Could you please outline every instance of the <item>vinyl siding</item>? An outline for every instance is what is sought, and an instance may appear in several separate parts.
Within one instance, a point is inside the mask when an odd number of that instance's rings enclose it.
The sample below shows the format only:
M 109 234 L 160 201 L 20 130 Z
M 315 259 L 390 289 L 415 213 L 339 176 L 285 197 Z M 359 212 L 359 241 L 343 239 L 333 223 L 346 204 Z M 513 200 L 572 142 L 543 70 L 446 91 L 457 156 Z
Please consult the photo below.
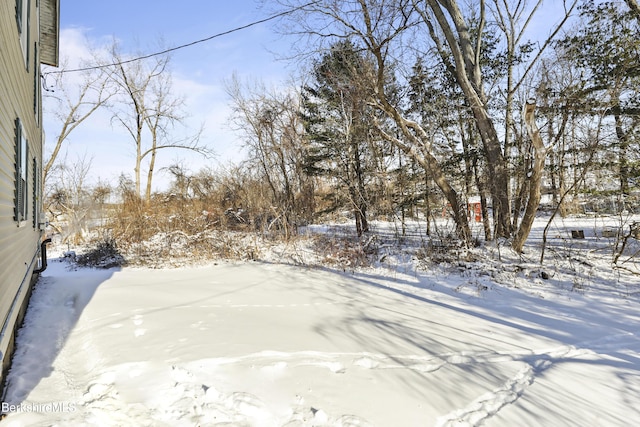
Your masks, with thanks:
M 24 59 L 15 18 L 15 0 L 2 0 L 0 4 L 0 92 L 0 335 L 0 354 L 4 365 L 6 361 L 6 353 L 19 311 L 25 300 L 31 280 L 33 269 L 37 263 L 41 234 L 33 225 L 33 181 L 35 174 L 33 170 L 33 158 L 42 167 L 42 131 L 35 117 L 41 112 L 34 112 L 34 73 L 40 67 L 35 65 L 35 44 L 38 40 L 36 0 L 30 1 L 29 67 L 25 66 Z M 14 219 L 15 189 L 15 164 L 16 160 L 15 123 L 16 117 L 21 120 L 28 143 L 27 178 L 28 202 L 27 219 L 19 224 Z M 25 7 L 29 3 L 25 0 Z

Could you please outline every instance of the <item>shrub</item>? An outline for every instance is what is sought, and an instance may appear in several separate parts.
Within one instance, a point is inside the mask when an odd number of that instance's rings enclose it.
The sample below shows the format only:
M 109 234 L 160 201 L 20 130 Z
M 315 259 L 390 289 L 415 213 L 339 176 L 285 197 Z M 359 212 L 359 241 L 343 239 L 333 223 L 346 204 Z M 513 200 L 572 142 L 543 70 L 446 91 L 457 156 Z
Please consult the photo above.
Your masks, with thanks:
M 367 252 L 361 242 L 357 239 L 347 237 L 319 235 L 315 237 L 313 247 L 315 251 L 323 257 L 322 262 L 328 265 L 331 265 L 346 269 L 369 266 L 370 262 Z
M 75 261 L 77 265 L 84 267 L 101 268 L 106 269 L 126 265 L 126 261 L 119 251 L 116 243 L 113 238 L 106 238 L 103 240 L 98 242 L 96 247 L 83 254 L 77 256 Z

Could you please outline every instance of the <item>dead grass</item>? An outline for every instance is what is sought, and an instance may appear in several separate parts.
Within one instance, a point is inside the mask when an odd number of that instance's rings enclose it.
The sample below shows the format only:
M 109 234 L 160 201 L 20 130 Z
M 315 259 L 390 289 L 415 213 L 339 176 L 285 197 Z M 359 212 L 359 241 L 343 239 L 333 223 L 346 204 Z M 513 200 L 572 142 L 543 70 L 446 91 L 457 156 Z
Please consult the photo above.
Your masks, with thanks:
M 358 267 L 366 267 L 371 265 L 371 259 L 360 239 L 351 237 L 330 235 L 314 235 L 312 247 L 318 253 L 323 264 L 329 265 L 343 269 L 350 269 Z

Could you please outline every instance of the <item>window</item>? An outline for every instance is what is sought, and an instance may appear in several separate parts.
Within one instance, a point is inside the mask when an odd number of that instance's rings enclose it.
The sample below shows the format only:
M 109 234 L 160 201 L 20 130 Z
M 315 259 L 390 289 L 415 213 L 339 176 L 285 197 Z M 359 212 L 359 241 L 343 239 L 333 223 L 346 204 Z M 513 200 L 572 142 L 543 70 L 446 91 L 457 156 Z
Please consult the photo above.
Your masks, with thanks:
M 23 0 L 16 0 L 16 19 L 19 33 L 22 34 L 22 27 L 24 19 L 23 11 L 24 12 Z
M 41 201 L 42 190 L 41 175 L 41 170 L 38 166 L 37 158 L 33 158 L 33 203 L 33 228 L 36 229 L 39 227 L 41 207 L 42 202 Z
M 36 42 L 34 45 L 34 56 L 35 60 L 34 73 L 34 81 L 33 90 L 34 94 L 33 101 L 33 106 L 36 123 L 39 127 L 41 118 L 40 115 L 41 110 L 40 106 L 41 92 L 41 74 L 40 69 L 37 65 L 38 61 L 38 46 Z
M 29 69 L 29 46 L 30 42 L 29 37 L 30 30 L 29 13 L 31 0 L 16 0 L 16 19 L 18 31 L 20 37 L 20 41 L 27 70 Z
M 26 220 L 28 203 L 27 199 L 28 193 L 27 180 L 28 166 L 27 162 L 28 156 L 28 144 L 21 121 L 16 118 L 16 127 L 15 131 L 16 145 L 16 158 L 15 181 L 15 195 L 14 218 L 19 223 Z

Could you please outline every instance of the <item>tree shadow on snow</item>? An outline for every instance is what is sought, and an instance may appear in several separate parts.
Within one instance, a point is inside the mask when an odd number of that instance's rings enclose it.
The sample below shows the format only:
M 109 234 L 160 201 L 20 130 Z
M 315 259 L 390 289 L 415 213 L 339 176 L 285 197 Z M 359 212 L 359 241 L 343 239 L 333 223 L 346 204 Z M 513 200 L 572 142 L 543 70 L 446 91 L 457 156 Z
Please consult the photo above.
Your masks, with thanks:
M 316 332 L 330 340 L 345 338 L 359 343 L 365 352 L 377 355 L 382 367 L 404 367 L 405 373 L 397 378 L 406 389 L 422 397 L 433 407 L 445 413 L 455 410 L 464 419 L 465 407 L 470 408 L 468 415 L 472 420 L 484 415 L 470 413 L 481 408 L 493 407 L 490 416 L 494 416 L 500 408 L 518 400 L 529 386 L 552 370 L 559 369 L 578 386 L 566 389 L 548 386 L 546 393 L 529 394 L 521 412 L 534 408 L 529 421 L 538 422 L 543 418 L 549 421 L 579 419 L 589 413 L 593 400 L 585 399 L 578 393 L 563 398 L 562 394 L 593 388 L 594 384 L 604 389 L 615 387 L 615 393 L 634 392 L 640 382 L 640 340 L 635 331 L 640 329 L 640 316 L 634 315 L 627 305 L 635 303 L 615 298 L 606 300 L 568 299 L 548 300 L 508 288 L 498 288 L 483 297 L 470 297 L 424 278 L 415 281 L 394 279 L 360 272 L 349 274 L 333 271 L 346 279 L 345 284 L 333 290 L 332 297 L 341 299 L 347 309 L 316 324 Z M 604 422 L 618 422 L 616 412 L 608 414 L 597 414 Z M 584 372 L 602 372 L 602 377 L 585 377 Z M 472 405 L 469 396 L 480 396 Z M 607 382 L 618 377 L 617 385 Z

